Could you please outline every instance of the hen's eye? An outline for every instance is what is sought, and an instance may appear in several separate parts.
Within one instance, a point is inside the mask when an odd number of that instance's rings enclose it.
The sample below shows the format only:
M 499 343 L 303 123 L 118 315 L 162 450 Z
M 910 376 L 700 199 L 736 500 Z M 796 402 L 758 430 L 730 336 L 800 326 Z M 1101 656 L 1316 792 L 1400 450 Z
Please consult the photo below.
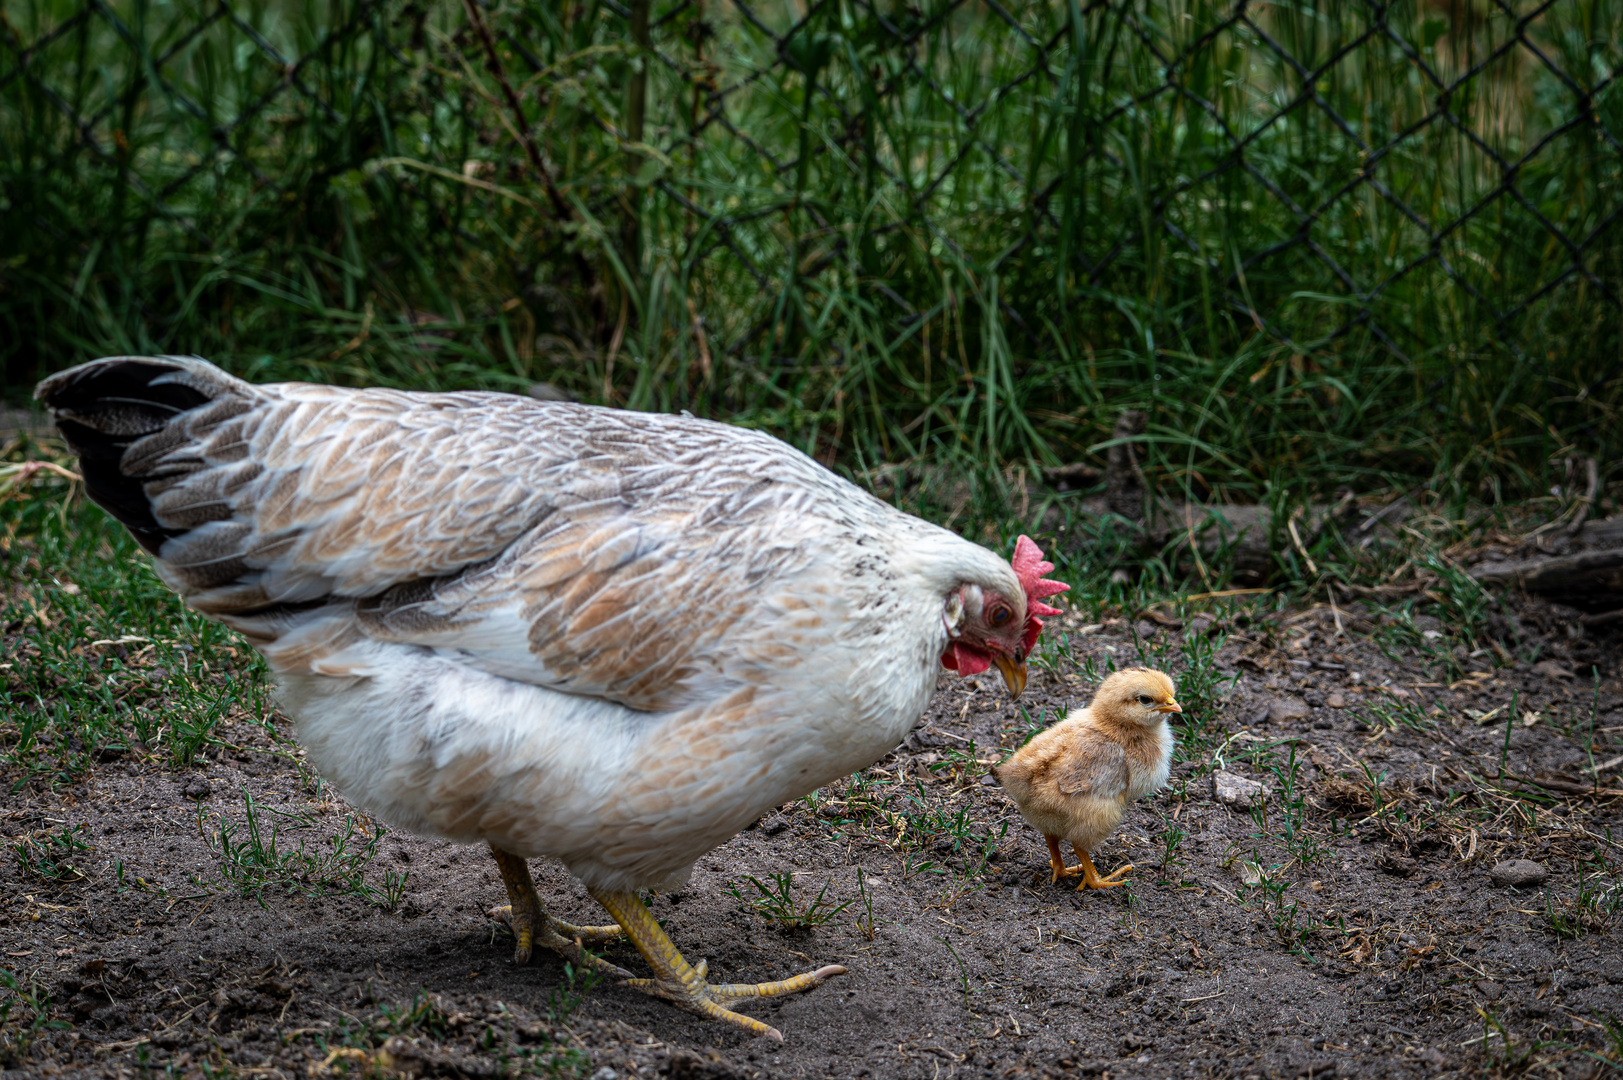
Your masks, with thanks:
M 997 628 L 1006 625 L 1012 617 L 1012 613 L 1009 608 L 1002 606 L 996 606 L 991 609 L 988 615 L 988 622 L 992 627 Z

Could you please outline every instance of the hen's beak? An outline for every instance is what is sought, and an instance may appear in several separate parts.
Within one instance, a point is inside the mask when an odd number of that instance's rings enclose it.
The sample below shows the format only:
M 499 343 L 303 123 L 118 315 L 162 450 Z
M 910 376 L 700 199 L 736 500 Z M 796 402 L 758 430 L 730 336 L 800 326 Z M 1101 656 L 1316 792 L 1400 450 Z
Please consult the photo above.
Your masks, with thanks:
M 1152 711 L 1160 713 L 1177 713 L 1181 714 L 1183 711 L 1180 705 L 1175 700 L 1164 703 Z
M 1017 663 L 1009 656 L 995 652 L 992 656 L 992 661 L 1001 672 L 1012 698 L 1018 699 L 1026 686 L 1028 675 L 1027 665 L 1022 662 Z

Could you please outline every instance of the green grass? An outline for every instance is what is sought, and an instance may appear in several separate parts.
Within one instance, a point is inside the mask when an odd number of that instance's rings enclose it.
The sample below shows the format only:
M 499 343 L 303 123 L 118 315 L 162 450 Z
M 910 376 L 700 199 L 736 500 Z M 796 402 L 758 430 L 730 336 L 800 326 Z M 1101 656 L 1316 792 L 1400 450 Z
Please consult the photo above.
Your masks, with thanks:
M 733 6 L 630 0 L 650 16 L 649 52 L 606 0 L 563 6 L 494 4 L 486 15 L 523 118 L 515 118 L 460 5 L 273 0 L 219 19 L 203 0 L 82 7 L 81 0 L 20 0 L 0 27 L 0 342 L 7 398 L 20 399 L 39 375 L 99 353 L 197 351 L 248 377 L 518 390 L 545 379 L 591 401 L 720 417 L 767 429 L 853 472 L 924 459 L 954 474 L 919 500 L 956 505 L 966 481 L 976 505 L 1008 498 L 1013 468 L 1097 455 L 1124 405 L 1150 411 L 1143 447 L 1150 481 L 1168 492 L 1267 502 L 1425 482 L 1446 498 L 1521 496 L 1564 482 L 1565 456 L 1592 455 L 1617 479 L 1623 270 L 1619 0 L 1560 0 L 1521 28 L 1522 3 L 1450 19 L 1425 4 L 1285 3 L 1244 9 L 1203 0 L 1104 5 L 975 5 L 753 5 L 759 24 Z M 515 132 L 530 140 L 555 180 L 556 203 Z M 1501 165 L 1529 155 L 1509 192 Z

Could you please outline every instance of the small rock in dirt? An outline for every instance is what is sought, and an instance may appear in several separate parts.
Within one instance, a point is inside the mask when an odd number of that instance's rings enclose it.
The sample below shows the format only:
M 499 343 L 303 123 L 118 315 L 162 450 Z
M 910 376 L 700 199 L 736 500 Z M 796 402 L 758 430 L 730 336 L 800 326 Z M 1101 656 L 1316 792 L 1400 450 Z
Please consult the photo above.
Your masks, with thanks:
M 1347 708 L 1349 704 L 1345 696 L 1339 691 L 1332 691 L 1327 697 L 1325 702 L 1328 707 L 1334 709 L 1342 709 Z
M 760 827 L 762 831 L 768 835 L 776 835 L 789 827 L 790 821 L 785 815 L 777 814 L 763 821 Z
M 1496 885 L 1505 886 L 1526 887 L 1541 884 L 1548 879 L 1549 873 L 1546 867 L 1535 861 L 1523 859 L 1511 859 L 1499 863 L 1491 869 L 1490 878 Z
M 1268 707 L 1268 720 L 1273 723 L 1278 723 L 1305 718 L 1310 715 L 1310 708 L 1304 701 L 1294 698 L 1283 698 L 1271 702 Z
M 549 382 L 538 382 L 531 385 L 528 390 L 529 396 L 536 400 L 551 402 L 575 402 L 575 397 L 563 388 Z
M 1534 664 L 1532 668 L 1534 672 L 1547 678 L 1566 679 L 1571 679 L 1575 677 L 1572 671 L 1565 666 L 1554 660 L 1543 660 Z
M 995 787 L 999 786 L 998 782 L 991 774 L 985 774 L 979 780 L 979 785 L 989 787 Z
M 1218 770 L 1213 773 L 1213 794 L 1215 799 L 1222 804 L 1242 809 L 1249 809 L 1261 803 L 1266 797 L 1266 788 L 1264 784 L 1224 770 Z
M 1479 979 L 1473 984 L 1480 997 L 1489 1002 L 1497 1000 L 1502 996 L 1503 988 L 1501 984 L 1489 979 Z
M 1155 1043 L 1152 1038 L 1135 1032 L 1127 1035 L 1120 1041 L 1124 1052 L 1138 1051 L 1152 1047 Z
M 1307 690 L 1302 694 L 1303 699 L 1310 708 L 1318 708 L 1326 705 L 1326 697 L 1322 692 L 1315 690 Z
M 1389 853 L 1380 863 L 1381 869 L 1389 875 L 1407 878 L 1414 876 L 1419 866 L 1415 859 L 1405 856 Z
M 185 797 L 195 800 L 200 800 L 209 796 L 212 790 L 210 784 L 204 778 L 195 778 L 183 787 L 182 793 Z

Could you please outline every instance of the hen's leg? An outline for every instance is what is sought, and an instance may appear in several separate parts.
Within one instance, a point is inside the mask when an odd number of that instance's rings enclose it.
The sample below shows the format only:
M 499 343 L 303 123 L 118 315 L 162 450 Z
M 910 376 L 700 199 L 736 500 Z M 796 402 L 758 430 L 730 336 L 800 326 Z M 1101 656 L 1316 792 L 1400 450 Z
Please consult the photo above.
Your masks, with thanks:
M 550 948 L 577 964 L 619 977 L 630 977 L 630 972 L 585 952 L 582 946 L 586 944 L 601 944 L 619 939 L 620 926 L 577 926 L 554 919 L 546 912 L 536 891 L 525 859 L 492 846 L 491 851 L 497 863 L 511 904 L 490 909 L 489 915 L 510 927 L 516 939 L 514 963 L 522 965 L 529 961 L 534 944 Z
M 845 966 L 831 965 L 783 981 L 755 984 L 711 984 L 706 981 L 707 962 L 689 965 L 635 892 L 595 892 L 591 894 L 611 914 L 656 973 L 654 979 L 630 979 L 624 984 L 658 996 L 696 1013 L 737 1026 L 753 1034 L 770 1036 L 782 1042 L 781 1033 L 763 1022 L 731 1010 L 725 1006 L 749 998 L 778 996 L 811 989 L 830 977 L 847 972 Z
M 1057 883 L 1063 878 L 1069 878 L 1083 872 L 1082 866 L 1072 867 L 1066 867 L 1059 846 L 1061 838 L 1045 834 L 1050 853 L 1051 884 Z
M 1101 877 L 1087 853 L 1074 843 L 1073 847 L 1080 860 L 1080 871 L 1083 876 L 1083 881 L 1078 887 L 1078 891 L 1086 889 L 1095 889 L 1121 886 L 1129 883 L 1118 879 L 1121 875 L 1131 872 L 1134 868 L 1133 863 L 1126 864 L 1114 871 L 1110 875 Z

